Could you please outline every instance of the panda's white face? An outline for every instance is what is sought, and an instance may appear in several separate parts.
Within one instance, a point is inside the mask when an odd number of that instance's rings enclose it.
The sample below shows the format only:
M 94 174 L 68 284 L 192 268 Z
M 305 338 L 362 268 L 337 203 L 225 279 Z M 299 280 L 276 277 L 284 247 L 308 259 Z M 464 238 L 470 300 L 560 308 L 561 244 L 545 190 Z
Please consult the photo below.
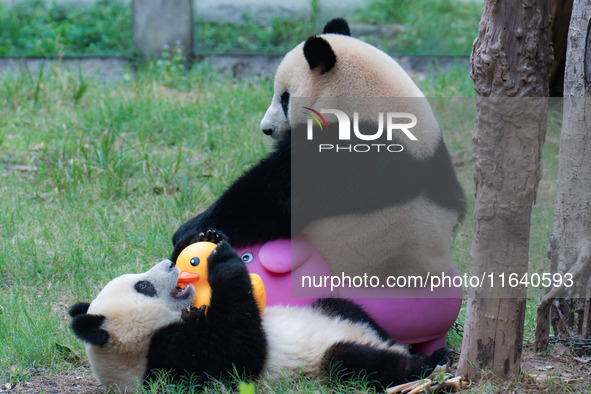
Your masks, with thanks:
M 271 103 L 262 120 L 260 126 L 263 132 L 275 139 L 279 139 L 283 135 L 290 129 L 290 121 L 289 123 L 291 97 L 297 97 L 304 92 L 304 87 L 311 85 L 309 79 L 311 75 L 308 65 L 303 55 L 303 42 L 286 55 L 280 65 L 275 76 L 274 85 L 274 94 Z
M 104 320 L 100 328 L 108 333 L 108 341 L 102 346 L 86 344 L 86 350 L 93 370 L 103 385 L 121 390 L 134 388 L 139 380 L 141 381 L 146 370 L 146 358 L 151 337 L 159 329 L 181 320 L 181 311 L 192 304 L 195 294 L 193 286 L 189 285 L 183 289 L 177 288 L 179 269 L 169 260 L 163 260 L 147 272 L 138 274 L 127 274 L 116 278 L 109 282 L 91 303 L 87 314 L 104 316 Z
M 180 319 L 182 309 L 190 306 L 194 296 L 194 287 L 188 286 L 182 290 L 177 288 L 179 269 L 170 260 L 163 260 L 147 272 L 138 274 L 126 274 L 111 280 L 91 303 L 88 310 L 88 314 L 96 314 L 105 316 L 105 323 L 103 328 L 113 337 L 117 338 L 123 343 L 136 340 L 145 334 L 151 333 L 157 329 Z
M 305 43 L 301 43 L 286 55 L 278 68 L 274 83 L 274 93 L 271 103 L 262 120 L 260 126 L 264 133 L 278 139 L 291 129 L 290 120 L 292 113 L 291 102 L 294 97 L 313 99 L 307 105 L 319 108 L 318 99 L 327 98 L 420 97 L 424 96 L 408 75 L 390 56 L 370 45 L 352 37 L 336 34 L 323 34 L 315 37 L 325 41 L 328 45 L 321 46 L 318 50 L 305 53 Z M 336 58 L 336 61 L 328 66 L 323 64 L 325 52 L 332 52 L 327 61 Z M 319 55 L 319 59 L 312 58 Z

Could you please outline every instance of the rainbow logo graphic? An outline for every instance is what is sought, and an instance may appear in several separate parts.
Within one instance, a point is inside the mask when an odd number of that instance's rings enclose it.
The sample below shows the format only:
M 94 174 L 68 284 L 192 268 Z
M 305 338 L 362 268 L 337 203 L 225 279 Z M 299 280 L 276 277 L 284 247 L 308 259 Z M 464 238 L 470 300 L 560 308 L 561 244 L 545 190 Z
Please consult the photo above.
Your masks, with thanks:
M 307 115 L 308 115 L 314 119 L 319 126 L 322 132 L 324 129 L 328 130 L 328 127 L 326 122 L 323 116 L 318 112 L 311 108 L 307 107 L 302 107 L 305 109 L 312 112 L 302 112 Z

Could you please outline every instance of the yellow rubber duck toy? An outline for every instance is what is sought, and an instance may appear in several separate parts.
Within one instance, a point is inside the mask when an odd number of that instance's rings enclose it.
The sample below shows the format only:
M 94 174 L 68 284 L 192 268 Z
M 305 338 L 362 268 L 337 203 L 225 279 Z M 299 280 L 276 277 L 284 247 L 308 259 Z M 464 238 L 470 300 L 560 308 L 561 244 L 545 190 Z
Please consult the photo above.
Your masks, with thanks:
M 188 246 L 179 254 L 176 264 L 180 268 L 180 273 L 178 281 L 178 286 L 183 288 L 189 284 L 193 285 L 195 289 L 195 299 L 192 305 L 199 309 L 202 305 L 209 306 L 211 297 L 211 288 L 208 281 L 207 258 L 217 246 L 215 242 L 199 241 Z M 253 294 L 262 316 L 266 306 L 266 293 L 262 279 L 259 275 L 252 273 L 250 274 L 253 290 Z

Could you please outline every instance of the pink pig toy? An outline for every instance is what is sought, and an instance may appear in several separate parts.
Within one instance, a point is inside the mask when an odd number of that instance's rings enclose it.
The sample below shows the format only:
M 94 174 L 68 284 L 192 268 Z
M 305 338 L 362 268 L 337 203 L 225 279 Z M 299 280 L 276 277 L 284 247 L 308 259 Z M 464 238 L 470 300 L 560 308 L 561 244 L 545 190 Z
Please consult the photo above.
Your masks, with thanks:
M 339 294 L 330 293 L 330 289 L 323 288 L 307 289 L 297 289 L 299 294 L 292 294 L 292 282 L 300 283 L 302 276 L 324 276 L 331 275 L 331 271 L 322 257 L 305 237 L 301 236 L 294 239 L 279 239 L 256 245 L 235 248 L 238 254 L 246 264 L 249 272 L 258 274 L 261 278 L 267 292 L 267 305 L 287 305 L 300 306 L 309 305 L 319 298 L 324 297 L 334 297 Z
M 293 239 L 280 239 L 245 247 L 235 247 L 250 272 L 260 275 L 266 290 L 268 306 L 280 305 L 305 306 L 322 297 L 340 297 L 354 299 L 391 337 L 404 344 L 412 344 L 413 350 L 426 354 L 430 354 L 445 345 L 447 331 L 452 327 L 460 311 L 462 300 L 462 288 L 450 286 L 435 287 L 432 292 L 429 287 L 415 288 L 347 288 L 341 287 L 331 290 L 330 285 L 326 286 L 302 288 L 302 277 L 313 278 L 331 277 L 332 273 L 325 261 L 312 244 L 303 235 Z M 457 274 L 457 270 L 452 267 L 445 275 L 454 278 Z

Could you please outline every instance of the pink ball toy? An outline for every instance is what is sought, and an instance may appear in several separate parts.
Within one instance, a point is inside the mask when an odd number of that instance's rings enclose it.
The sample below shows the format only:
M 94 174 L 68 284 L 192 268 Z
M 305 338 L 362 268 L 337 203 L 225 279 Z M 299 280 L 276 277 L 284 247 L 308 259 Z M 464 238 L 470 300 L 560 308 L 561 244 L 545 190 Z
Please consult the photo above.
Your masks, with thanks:
M 264 284 L 267 296 L 267 306 L 280 305 L 305 306 L 322 297 L 340 297 L 354 299 L 391 337 L 404 344 L 412 344 L 414 350 L 426 354 L 445 346 L 446 334 L 458 316 L 462 301 L 462 288 L 450 286 L 435 287 L 433 291 L 428 287 L 418 288 L 349 288 L 340 287 L 332 290 L 327 286 L 301 288 L 302 277 L 320 278 L 332 276 L 331 271 L 322 257 L 311 243 L 303 235 L 293 239 L 279 239 L 260 244 L 243 247 L 235 247 L 250 272 L 260 275 Z M 453 279 L 457 274 L 457 270 L 453 267 L 445 274 Z

